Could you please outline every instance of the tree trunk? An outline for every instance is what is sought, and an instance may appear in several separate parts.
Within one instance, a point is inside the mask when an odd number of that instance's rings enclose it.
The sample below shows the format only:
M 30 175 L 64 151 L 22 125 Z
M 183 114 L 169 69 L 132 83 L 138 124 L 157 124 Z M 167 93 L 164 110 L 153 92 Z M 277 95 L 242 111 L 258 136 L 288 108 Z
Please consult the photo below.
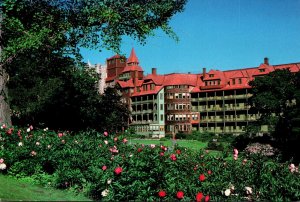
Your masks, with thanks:
M 2 41 L 3 43 L 2 36 L 2 26 L 1 28 L 2 22 L 2 12 L 0 9 L 0 122 L 1 126 L 3 124 L 11 125 L 10 109 L 8 101 L 8 92 L 7 85 L 6 85 L 8 81 L 8 75 L 3 66 L 2 59 L 2 50 L 3 46 Z

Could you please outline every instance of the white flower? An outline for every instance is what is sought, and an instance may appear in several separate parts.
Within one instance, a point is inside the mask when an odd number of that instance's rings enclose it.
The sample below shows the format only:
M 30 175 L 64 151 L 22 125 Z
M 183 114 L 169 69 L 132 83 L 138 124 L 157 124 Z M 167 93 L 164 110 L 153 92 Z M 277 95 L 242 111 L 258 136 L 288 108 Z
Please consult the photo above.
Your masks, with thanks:
M 48 131 L 48 127 L 47 126 L 44 130 L 44 131 Z
M 108 141 L 106 140 L 103 141 L 105 142 L 103 143 L 108 144 Z
M 133 155 L 134 154 L 130 154 L 129 157 L 131 158 Z
M 40 144 L 40 142 L 36 142 L 36 146 L 39 146 Z
M 6 168 L 6 164 L 2 163 L 0 165 L 0 170 L 5 170 Z
M 30 128 L 26 128 L 28 129 L 25 131 L 30 132 Z
M 47 148 L 50 149 L 51 147 L 51 145 L 48 145 Z
M 4 123 L 1 127 L 1 129 L 5 129 L 6 127 L 6 125 Z
M 107 189 L 106 189 L 102 191 L 101 194 L 104 198 L 105 197 L 109 194 L 109 190 Z
M 226 189 L 225 192 L 225 196 L 229 196 L 231 193 L 230 189 Z
M 19 141 L 18 146 L 23 146 L 23 144 L 24 143 L 20 142 Z
M 250 187 L 245 187 L 246 192 L 248 195 L 252 194 L 252 188 Z
M 107 184 L 111 184 L 112 180 L 110 178 L 108 181 L 107 179 Z

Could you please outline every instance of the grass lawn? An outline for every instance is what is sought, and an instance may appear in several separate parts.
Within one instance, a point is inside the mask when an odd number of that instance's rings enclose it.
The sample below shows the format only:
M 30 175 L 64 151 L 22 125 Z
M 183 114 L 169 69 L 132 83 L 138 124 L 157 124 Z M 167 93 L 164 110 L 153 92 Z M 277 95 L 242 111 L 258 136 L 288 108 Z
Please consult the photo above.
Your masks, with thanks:
M 2 175 L 0 173 L 0 201 L 14 201 L 18 200 L 31 201 L 91 201 L 91 200 L 83 196 L 76 195 L 73 193 L 66 191 L 58 190 L 50 188 L 45 188 L 26 182 L 22 182 L 18 180 L 8 176 Z
M 176 143 L 180 146 L 185 147 L 196 150 L 203 149 L 207 146 L 207 142 L 203 142 L 192 140 L 176 140 Z M 162 144 L 169 147 L 173 145 L 172 140 L 168 140 L 164 141 L 149 139 L 130 139 L 129 142 L 131 144 L 143 144 L 147 145 L 154 144 L 158 145 Z

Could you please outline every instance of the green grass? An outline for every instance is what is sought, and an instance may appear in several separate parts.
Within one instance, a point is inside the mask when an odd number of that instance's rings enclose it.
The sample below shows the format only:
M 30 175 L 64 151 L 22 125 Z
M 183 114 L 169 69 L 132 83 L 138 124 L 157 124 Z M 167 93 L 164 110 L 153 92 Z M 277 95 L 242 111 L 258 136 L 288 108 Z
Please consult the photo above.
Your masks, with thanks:
M 13 200 L 38 201 L 91 201 L 91 200 L 83 196 L 77 195 L 73 193 L 66 191 L 58 190 L 50 188 L 44 188 L 36 185 L 32 185 L 31 183 L 21 181 L 8 176 L 2 175 L 0 173 L 0 201 L 4 200 L 4 201 L 8 200 L 9 201 Z
M 196 150 L 203 149 L 205 149 L 207 145 L 207 142 L 202 142 L 194 140 L 176 140 L 176 144 L 177 144 L 180 146 Z M 148 139 L 131 139 L 128 141 L 132 144 L 143 144 L 147 145 L 154 144 L 158 145 L 162 144 L 169 147 L 173 146 L 172 140 L 168 140 L 164 141 Z

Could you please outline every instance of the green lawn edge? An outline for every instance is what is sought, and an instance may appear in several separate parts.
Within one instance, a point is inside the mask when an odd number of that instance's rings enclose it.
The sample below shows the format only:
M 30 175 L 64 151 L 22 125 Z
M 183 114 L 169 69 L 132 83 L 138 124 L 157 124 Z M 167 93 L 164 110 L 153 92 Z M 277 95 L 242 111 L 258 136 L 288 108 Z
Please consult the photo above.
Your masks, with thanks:
M 52 188 L 46 188 L 38 185 L 34 185 L 28 182 L 24 182 L 13 177 L 0 174 L 0 201 L 15 201 L 19 200 L 24 201 L 93 201 L 88 198 L 81 195 L 76 195 L 75 193 L 65 190 L 59 190 Z

